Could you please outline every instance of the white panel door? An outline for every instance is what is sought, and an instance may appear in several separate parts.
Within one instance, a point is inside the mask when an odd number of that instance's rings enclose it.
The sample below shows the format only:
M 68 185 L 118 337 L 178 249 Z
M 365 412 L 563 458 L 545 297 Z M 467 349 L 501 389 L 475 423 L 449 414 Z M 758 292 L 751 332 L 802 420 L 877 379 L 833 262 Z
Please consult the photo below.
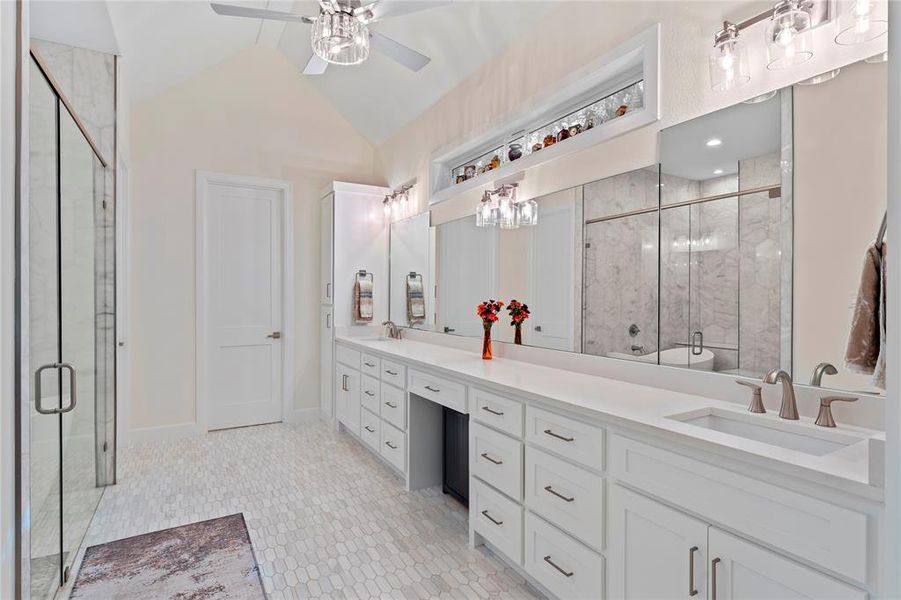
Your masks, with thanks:
M 497 228 L 478 228 L 475 224 L 475 218 L 471 216 L 442 225 L 439 230 L 439 274 L 438 297 L 439 325 L 443 327 L 445 332 L 470 337 L 481 337 L 483 332 L 481 322 L 476 315 L 476 306 L 484 300 L 497 299 L 497 261 L 496 256 Z
M 207 422 L 209 430 L 274 422 L 282 420 L 282 346 L 280 329 L 282 321 L 282 232 L 285 195 L 283 191 L 267 187 L 224 182 L 213 179 L 208 184 L 206 199 L 205 290 L 200 310 L 208 311 L 206 348 L 209 353 L 207 376 Z
M 707 599 L 707 524 L 613 483 L 610 494 L 610 542 L 607 554 L 609 591 L 608 597 L 625 600 L 640 599 L 650 600 L 684 598 Z
M 720 600 L 794 600 L 798 599 L 823 600 L 865 600 L 868 596 L 866 592 L 843 583 L 766 549 L 714 528 L 709 527 L 709 542 L 711 597 Z
M 574 350 L 574 304 L 575 282 L 574 231 L 575 205 L 571 202 L 543 208 L 539 205 L 539 222 L 532 230 L 531 256 L 532 274 L 532 297 L 528 303 L 531 314 L 530 320 L 531 326 L 524 328 L 524 343 L 542 347 L 570 351 Z
M 333 304 L 333 298 L 334 236 L 334 194 L 330 194 L 321 199 L 320 230 L 321 234 L 320 269 L 320 285 L 321 303 L 327 305 Z

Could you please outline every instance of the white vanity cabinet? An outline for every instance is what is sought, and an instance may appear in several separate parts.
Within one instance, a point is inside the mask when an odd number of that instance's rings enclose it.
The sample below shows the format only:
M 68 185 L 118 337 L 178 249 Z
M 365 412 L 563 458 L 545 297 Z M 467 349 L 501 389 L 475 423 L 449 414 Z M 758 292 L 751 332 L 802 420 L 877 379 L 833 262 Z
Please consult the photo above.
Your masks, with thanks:
M 335 394 L 336 402 L 336 418 L 346 429 L 358 436 L 360 435 L 361 398 L 360 377 L 360 372 L 343 364 L 338 363 L 336 369 L 336 390 Z

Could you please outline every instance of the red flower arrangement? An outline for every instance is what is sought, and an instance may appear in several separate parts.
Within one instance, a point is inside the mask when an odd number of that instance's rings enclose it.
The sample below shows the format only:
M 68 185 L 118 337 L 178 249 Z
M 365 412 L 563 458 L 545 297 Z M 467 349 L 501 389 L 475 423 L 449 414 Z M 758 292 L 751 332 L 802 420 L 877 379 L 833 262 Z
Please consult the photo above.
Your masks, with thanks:
M 491 327 L 498 319 L 498 314 L 504 305 L 502 301 L 488 300 L 479 304 L 476 309 L 476 313 L 482 320 L 484 330 L 483 343 L 482 358 L 489 361 L 492 357 L 491 336 Z
M 527 305 L 514 299 L 508 305 L 507 310 L 511 318 L 511 324 L 515 329 L 514 344 L 522 344 L 521 329 L 522 325 L 530 316 L 530 311 Z

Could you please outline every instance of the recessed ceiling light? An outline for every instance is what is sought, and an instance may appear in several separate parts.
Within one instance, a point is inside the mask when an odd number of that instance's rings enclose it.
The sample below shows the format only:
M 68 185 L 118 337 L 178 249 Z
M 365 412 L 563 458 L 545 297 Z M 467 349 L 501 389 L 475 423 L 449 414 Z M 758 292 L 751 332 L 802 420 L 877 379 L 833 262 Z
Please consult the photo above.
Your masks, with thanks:
M 723 170 L 721 169 L 717 169 L 713 171 L 714 175 L 719 175 L 723 173 Z
M 722 140 L 718 138 L 712 138 L 708 140 L 707 139 L 706 146 L 710 147 L 714 147 L 718 146 L 722 144 Z

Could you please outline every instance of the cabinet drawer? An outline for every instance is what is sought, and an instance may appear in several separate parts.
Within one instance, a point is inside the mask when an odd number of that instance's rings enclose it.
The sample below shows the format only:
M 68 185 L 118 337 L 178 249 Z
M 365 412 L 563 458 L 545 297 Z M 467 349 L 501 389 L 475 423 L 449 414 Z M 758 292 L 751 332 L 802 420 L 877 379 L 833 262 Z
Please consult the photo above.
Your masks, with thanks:
M 360 369 L 361 353 L 345 346 L 338 344 L 336 347 L 336 360 L 341 363 L 358 370 Z
M 381 442 L 379 450 L 382 456 L 392 465 L 402 472 L 405 472 L 405 434 L 401 431 L 389 424 L 382 422 L 380 429 L 380 438 Z
M 406 367 L 399 363 L 385 359 L 381 361 L 381 380 L 392 384 L 402 389 L 406 389 Z
M 404 391 L 387 384 L 382 384 L 381 389 L 381 400 L 379 408 L 381 417 L 399 429 L 405 430 L 406 426 L 406 395 Z
M 522 500 L 522 460 L 523 446 L 521 442 L 474 422 L 470 426 L 470 473 L 480 478 L 508 496 L 518 501 Z
M 868 540 L 866 515 L 756 479 L 615 434 L 611 439 L 610 473 L 617 479 L 701 516 L 712 523 L 721 525 L 863 583 L 867 583 Z
M 518 565 L 522 565 L 523 522 L 523 511 L 520 505 L 512 501 L 475 478 L 470 478 L 470 513 L 474 529 L 510 560 Z
M 604 470 L 604 430 L 596 426 L 580 422 L 571 418 L 530 406 L 526 411 L 526 440 L 588 467 L 598 470 Z
M 361 405 L 376 414 L 379 414 L 379 399 L 380 395 L 379 388 L 380 385 L 378 380 L 368 375 L 361 376 Z
M 529 508 L 599 551 L 603 549 L 605 504 L 603 490 L 604 482 L 600 476 L 529 446 L 525 454 L 525 504 Z
M 380 373 L 381 360 L 374 355 L 363 353 L 361 356 L 360 370 L 366 374 L 378 378 Z
M 525 542 L 524 567 L 527 573 L 543 585 L 558 598 L 570 600 L 596 600 L 604 598 L 604 558 L 526 510 L 524 530 Z
M 419 371 L 410 369 L 408 387 L 410 392 L 464 414 L 468 413 L 466 406 L 466 391 L 464 385 Z
M 518 438 L 523 438 L 523 404 L 517 401 L 506 398 L 475 388 L 469 388 L 473 406 L 473 419 L 489 425 Z
M 376 453 L 380 453 L 380 422 L 379 417 L 364 408 L 361 412 L 361 425 L 360 436 L 363 442 L 371 448 Z

